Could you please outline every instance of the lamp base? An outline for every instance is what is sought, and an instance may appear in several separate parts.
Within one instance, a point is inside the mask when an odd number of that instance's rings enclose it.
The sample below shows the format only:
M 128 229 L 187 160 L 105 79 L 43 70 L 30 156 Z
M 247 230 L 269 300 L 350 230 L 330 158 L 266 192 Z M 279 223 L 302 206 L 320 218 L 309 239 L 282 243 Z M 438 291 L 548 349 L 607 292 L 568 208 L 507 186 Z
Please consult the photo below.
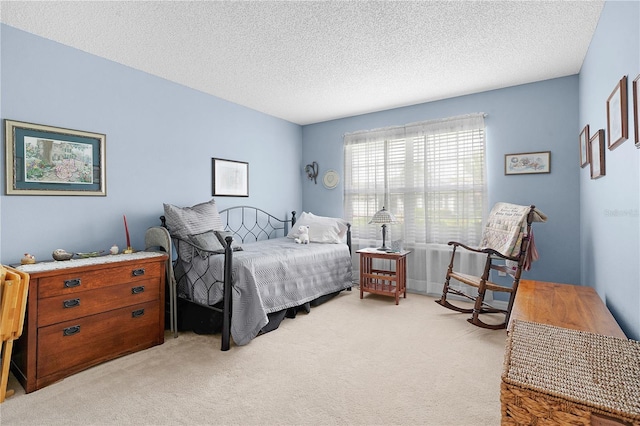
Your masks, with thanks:
M 386 246 L 386 230 L 387 226 L 388 225 L 384 224 L 382 226 L 382 239 L 383 239 L 382 243 L 383 243 L 381 247 L 377 248 L 377 250 L 382 251 L 389 252 L 392 250 Z

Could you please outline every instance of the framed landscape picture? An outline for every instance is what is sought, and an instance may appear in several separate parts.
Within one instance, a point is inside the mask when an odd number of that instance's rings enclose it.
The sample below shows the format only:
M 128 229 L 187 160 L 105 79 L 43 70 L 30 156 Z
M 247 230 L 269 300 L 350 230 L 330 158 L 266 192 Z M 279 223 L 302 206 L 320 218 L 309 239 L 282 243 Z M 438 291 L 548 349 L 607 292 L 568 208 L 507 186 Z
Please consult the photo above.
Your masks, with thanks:
M 10 120 L 5 120 L 5 129 L 6 195 L 73 195 L 106 196 L 106 183 L 105 150 L 106 136 L 102 134 Z

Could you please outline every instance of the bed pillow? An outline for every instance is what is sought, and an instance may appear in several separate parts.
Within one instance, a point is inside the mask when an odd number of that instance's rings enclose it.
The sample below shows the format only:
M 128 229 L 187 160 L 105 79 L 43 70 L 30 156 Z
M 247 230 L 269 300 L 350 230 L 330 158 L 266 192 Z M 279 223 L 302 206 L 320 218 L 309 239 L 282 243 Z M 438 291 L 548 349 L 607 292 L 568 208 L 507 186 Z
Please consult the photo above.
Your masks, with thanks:
M 205 258 L 212 254 L 220 254 L 224 253 L 224 246 L 220 242 L 217 236 L 215 231 L 209 231 L 199 234 L 191 235 L 187 238 L 195 247 L 198 255 L 203 258 Z
M 340 218 L 337 218 L 321 216 L 314 215 L 313 213 L 308 213 L 309 216 L 315 220 L 317 220 L 324 221 L 322 220 L 331 221 L 335 221 L 339 229 L 340 229 L 339 236 L 341 239 L 345 237 L 348 229 L 347 223 L 349 223 L 345 220 Z
M 163 204 L 167 227 L 172 236 L 182 239 L 187 240 L 190 235 L 195 235 L 210 231 L 223 231 L 224 227 L 216 206 L 215 199 L 207 202 L 195 205 L 191 207 L 179 207 L 169 204 Z
M 348 229 L 347 222 L 342 219 L 315 215 L 311 213 L 303 212 L 293 228 L 288 235 L 289 238 L 298 238 L 298 226 L 309 226 L 309 238 L 310 242 L 321 243 L 340 243 L 344 242 L 344 238 Z
M 216 231 L 215 233 L 217 238 L 224 249 L 225 246 L 226 248 L 226 242 L 225 240 L 227 236 L 235 237 L 234 236 L 232 232 L 224 231 Z M 239 251 L 243 250 L 241 244 L 237 242 L 235 238 L 233 238 L 231 245 L 232 250 L 235 251 Z

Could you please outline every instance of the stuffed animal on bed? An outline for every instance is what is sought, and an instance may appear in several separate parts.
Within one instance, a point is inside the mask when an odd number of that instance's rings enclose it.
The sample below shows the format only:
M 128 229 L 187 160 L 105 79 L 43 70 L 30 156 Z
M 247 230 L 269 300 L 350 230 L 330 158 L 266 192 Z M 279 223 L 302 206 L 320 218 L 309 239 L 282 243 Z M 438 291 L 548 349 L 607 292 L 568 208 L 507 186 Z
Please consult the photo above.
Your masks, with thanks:
M 299 226 L 298 229 L 298 236 L 294 241 L 299 244 L 309 244 L 309 226 Z

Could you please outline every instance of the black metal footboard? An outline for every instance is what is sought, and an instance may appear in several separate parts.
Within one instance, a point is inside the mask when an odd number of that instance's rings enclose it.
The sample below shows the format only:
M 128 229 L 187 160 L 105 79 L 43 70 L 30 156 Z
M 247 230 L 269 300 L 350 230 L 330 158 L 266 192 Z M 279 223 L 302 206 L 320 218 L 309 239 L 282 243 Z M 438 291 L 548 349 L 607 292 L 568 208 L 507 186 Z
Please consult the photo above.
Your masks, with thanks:
M 225 238 L 226 243 L 225 252 L 223 294 L 223 316 L 221 350 L 226 351 L 230 349 L 231 310 L 232 265 L 233 254 L 232 245 L 233 238 L 229 236 Z

